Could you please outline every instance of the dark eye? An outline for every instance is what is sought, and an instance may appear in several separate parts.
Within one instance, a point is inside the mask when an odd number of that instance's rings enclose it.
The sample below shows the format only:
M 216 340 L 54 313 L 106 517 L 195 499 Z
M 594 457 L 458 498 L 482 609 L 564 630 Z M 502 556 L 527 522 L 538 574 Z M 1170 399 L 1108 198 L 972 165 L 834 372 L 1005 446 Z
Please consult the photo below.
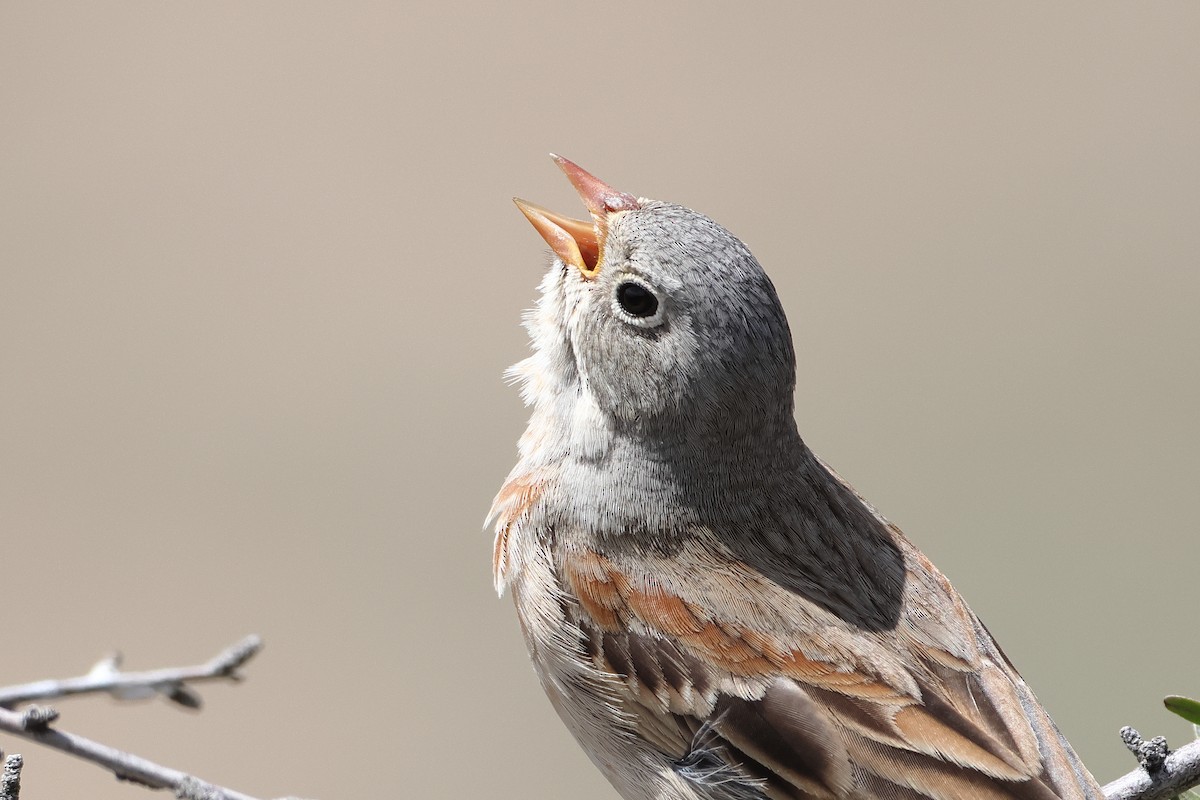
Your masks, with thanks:
M 658 301 L 654 294 L 641 284 L 628 281 L 618 285 L 616 296 L 618 303 L 624 311 L 634 317 L 643 318 L 653 316 L 658 308 Z

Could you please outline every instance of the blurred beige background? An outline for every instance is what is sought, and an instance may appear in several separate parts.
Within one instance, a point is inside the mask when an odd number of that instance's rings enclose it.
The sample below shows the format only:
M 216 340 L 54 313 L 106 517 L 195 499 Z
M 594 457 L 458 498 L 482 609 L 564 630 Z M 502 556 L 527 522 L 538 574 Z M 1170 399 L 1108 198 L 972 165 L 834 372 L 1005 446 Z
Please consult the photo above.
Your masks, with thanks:
M 508 3 L 499 7 L 287 2 L 0 4 L 0 525 L 5 637 L 0 684 L 78 673 L 115 647 L 131 669 L 196 662 L 252 630 L 268 641 L 241 687 L 208 686 L 200 716 L 155 702 L 118 707 L 105 697 L 63 702 L 61 726 L 259 796 L 614 798 L 559 724 L 531 674 L 509 601 L 494 598 L 484 512 L 514 458 L 526 412 L 500 372 L 527 352 L 519 320 L 546 263 L 545 246 L 509 202 L 515 193 L 571 214 L 582 209 L 545 152 L 561 151 L 625 191 L 681 202 L 709 213 L 747 240 L 774 278 L 791 317 L 801 359 L 798 413 L 808 441 L 935 559 L 986 621 L 1102 781 L 1133 767 L 1115 732 L 1124 723 L 1183 742 L 1188 729 L 1158 705 L 1167 692 L 1200 693 L 1196 496 L 1200 470 L 1200 145 L 1200 5 L 1193 3 L 758 5 Z M 71 759 L 0 736 L 0 746 L 25 753 L 28 798 L 147 796 Z

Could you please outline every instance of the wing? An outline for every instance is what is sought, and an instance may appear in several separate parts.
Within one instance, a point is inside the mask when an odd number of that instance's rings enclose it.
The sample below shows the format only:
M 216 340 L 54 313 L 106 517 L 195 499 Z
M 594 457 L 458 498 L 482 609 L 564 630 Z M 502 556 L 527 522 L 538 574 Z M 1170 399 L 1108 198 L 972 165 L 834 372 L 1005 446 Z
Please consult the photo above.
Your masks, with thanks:
M 830 798 L 888 798 L 892 800 L 1099 800 L 1104 797 L 1028 689 L 945 578 L 896 531 L 895 535 L 910 575 L 894 626 L 867 630 L 764 575 L 713 539 L 656 556 L 642 551 L 631 557 L 577 548 L 558 556 L 558 569 L 590 657 L 600 669 L 617 675 L 640 735 L 673 758 L 678 772 L 703 787 L 741 787 L 742 792 L 701 791 L 711 797 Z

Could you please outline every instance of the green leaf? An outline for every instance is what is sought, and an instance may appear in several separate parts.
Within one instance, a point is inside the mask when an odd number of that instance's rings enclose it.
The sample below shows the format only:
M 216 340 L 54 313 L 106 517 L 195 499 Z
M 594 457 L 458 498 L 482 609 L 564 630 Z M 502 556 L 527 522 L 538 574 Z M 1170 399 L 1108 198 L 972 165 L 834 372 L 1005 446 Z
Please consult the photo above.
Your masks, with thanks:
M 1187 697 L 1171 695 L 1164 698 L 1164 704 L 1168 710 L 1190 722 L 1194 725 L 1200 725 L 1200 701 L 1195 700 Z

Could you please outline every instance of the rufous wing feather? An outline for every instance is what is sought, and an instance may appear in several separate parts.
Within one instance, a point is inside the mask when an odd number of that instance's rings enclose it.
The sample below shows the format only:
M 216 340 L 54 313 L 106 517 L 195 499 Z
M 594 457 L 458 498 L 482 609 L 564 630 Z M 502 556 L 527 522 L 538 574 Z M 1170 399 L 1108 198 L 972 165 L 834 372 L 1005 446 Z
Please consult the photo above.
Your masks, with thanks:
M 829 631 L 829 637 L 763 629 L 752 621 L 785 618 L 803 601 L 760 576 L 749 593 L 739 580 L 727 588 L 742 603 L 775 605 L 735 617 L 722 608 L 705 607 L 696 596 L 684 597 L 674 588 L 695 584 L 677 571 L 705 575 L 709 582 L 747 570 L 746 564 L 693 564 L 682 558 L 632 559 L 578 550 L 560 559 L 558 566 L 590 655 L 600 669 L 618 675 L 641 734 L 682 765 L 697 760 L 697 748 L 770 798 L 922 798 L 926 800 L 1084 800 L 1063 741 L 1039 707 L 1032 717 L 1026 711 L 1031 695 L 956 594 L 935 605 L 944 612 L 968 616 L 953 621 L 971 631 L 972 652 L 954 654 L 933 644 L 944 638 L 930 628 L 945 623 L 929 614 L 903 615 L 893 631 Z M 868 661 L 872 649 L 902 655 L 883 664 Z M 859 648 L 831 645 L 839 636 L 857 636 Z

